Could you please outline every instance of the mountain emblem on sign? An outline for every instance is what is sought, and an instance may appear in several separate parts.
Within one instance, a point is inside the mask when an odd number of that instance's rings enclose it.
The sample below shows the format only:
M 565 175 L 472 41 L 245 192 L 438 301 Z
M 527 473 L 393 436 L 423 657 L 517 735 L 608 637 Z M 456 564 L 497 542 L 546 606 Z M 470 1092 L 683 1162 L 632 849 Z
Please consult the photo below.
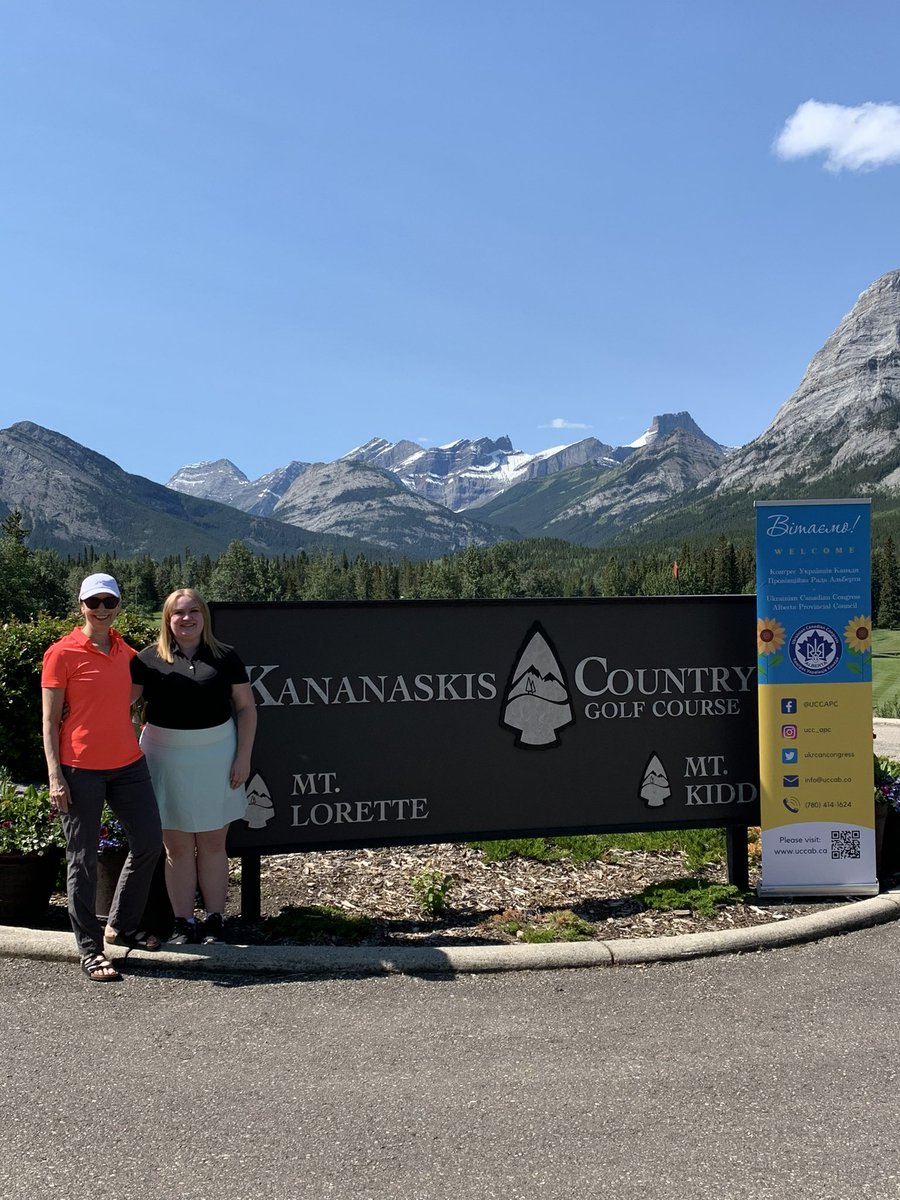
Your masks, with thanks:
M 564 672 L 548 638 L 540 624 L 536 622 L 529 631 L 511 674 L 503 700 L 502 727 L 517 730 L 516 746 L 546 748 L 560 744 L 558 731 L 573 723 L 574 719 Z
M 270 791 L 261 775 L 257 772 L 252 777 L 246 786 L 246 793 L 247 803 L 244 818 L 250 829 L 263 829 L 268 822 L 276 815 Z
M 658 756 L 654 753 L 650 757 L 644 770 L 639 794 L 649 807 L 662 807 L 667 799 L 671 796 L 671 789 L 665 768 Z

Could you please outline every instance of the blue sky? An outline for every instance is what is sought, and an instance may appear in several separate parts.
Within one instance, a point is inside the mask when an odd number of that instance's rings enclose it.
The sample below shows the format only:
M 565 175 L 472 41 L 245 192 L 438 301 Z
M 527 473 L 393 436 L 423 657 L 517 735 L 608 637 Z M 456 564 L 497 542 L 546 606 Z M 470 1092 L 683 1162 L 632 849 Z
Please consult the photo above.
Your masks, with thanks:
M 165 0 L 141 4 L 111 0 L 0 0 L 0 427 L 27 419 L 64 433 L 132 471 L 163 482 L 183 463 L 227 456 L 252 478 L 286 462 L 331 460 L 374 435 L 438 445 L 460 437 L 509 435 L 517 449 L 534 451 L 590 435 L 615 445 L 636 439 L 657 413 L 685 410 L 717 441 L 740 445 L 765 430 L 814 354 L 867 285 L 900 264 L 900 16 L 894 3 L 779 2 L 544 0 Z

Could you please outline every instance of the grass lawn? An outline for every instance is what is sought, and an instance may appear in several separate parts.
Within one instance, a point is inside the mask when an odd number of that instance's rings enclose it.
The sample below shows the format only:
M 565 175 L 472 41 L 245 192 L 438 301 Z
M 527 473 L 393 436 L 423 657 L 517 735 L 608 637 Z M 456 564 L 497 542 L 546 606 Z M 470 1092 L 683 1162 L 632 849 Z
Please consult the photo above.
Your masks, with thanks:
M 483 851 L 488 862 L 499 861 L 514 856 L 541 861 L 556 861 L 568 859 L 573 862 L 614 861 L 618 849 L 644 851 L 684 852 L 689 870 L 696 870 L 707 863 L 722 861 L 725 856 L 724 830 L 717 828 L 552 837 L 541 837 L 487 841 L 476 841 L 471 844 Z
M 877 716 L 900 717 L 900 630 L 877 630 L 873 631 L 873 700 Z

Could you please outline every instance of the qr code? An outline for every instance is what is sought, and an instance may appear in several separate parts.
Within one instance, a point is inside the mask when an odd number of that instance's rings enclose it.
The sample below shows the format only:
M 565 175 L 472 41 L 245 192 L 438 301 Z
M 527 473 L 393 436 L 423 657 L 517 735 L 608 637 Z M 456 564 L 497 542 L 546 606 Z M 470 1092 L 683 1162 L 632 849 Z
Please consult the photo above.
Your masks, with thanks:
M 860 830 L 831 830 L 831 859 L 857 859 L 861 858 L 860 835 Z

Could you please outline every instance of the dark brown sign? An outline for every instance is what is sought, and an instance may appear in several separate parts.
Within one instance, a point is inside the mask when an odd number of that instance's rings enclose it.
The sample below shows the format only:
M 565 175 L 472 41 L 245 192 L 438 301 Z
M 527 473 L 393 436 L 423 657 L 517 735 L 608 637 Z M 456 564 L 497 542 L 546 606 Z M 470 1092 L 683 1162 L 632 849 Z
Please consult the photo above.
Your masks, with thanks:
M 755 824 L 759 822 L 756 669 L 753 596 L 538 601 L 424 601 L 214 605 L 216 636 L 235 647 L 248 667 L 258 707 L 259 724 L 245 820 L 234 822 L 229 840 L 230 853 L 548 834 Z

